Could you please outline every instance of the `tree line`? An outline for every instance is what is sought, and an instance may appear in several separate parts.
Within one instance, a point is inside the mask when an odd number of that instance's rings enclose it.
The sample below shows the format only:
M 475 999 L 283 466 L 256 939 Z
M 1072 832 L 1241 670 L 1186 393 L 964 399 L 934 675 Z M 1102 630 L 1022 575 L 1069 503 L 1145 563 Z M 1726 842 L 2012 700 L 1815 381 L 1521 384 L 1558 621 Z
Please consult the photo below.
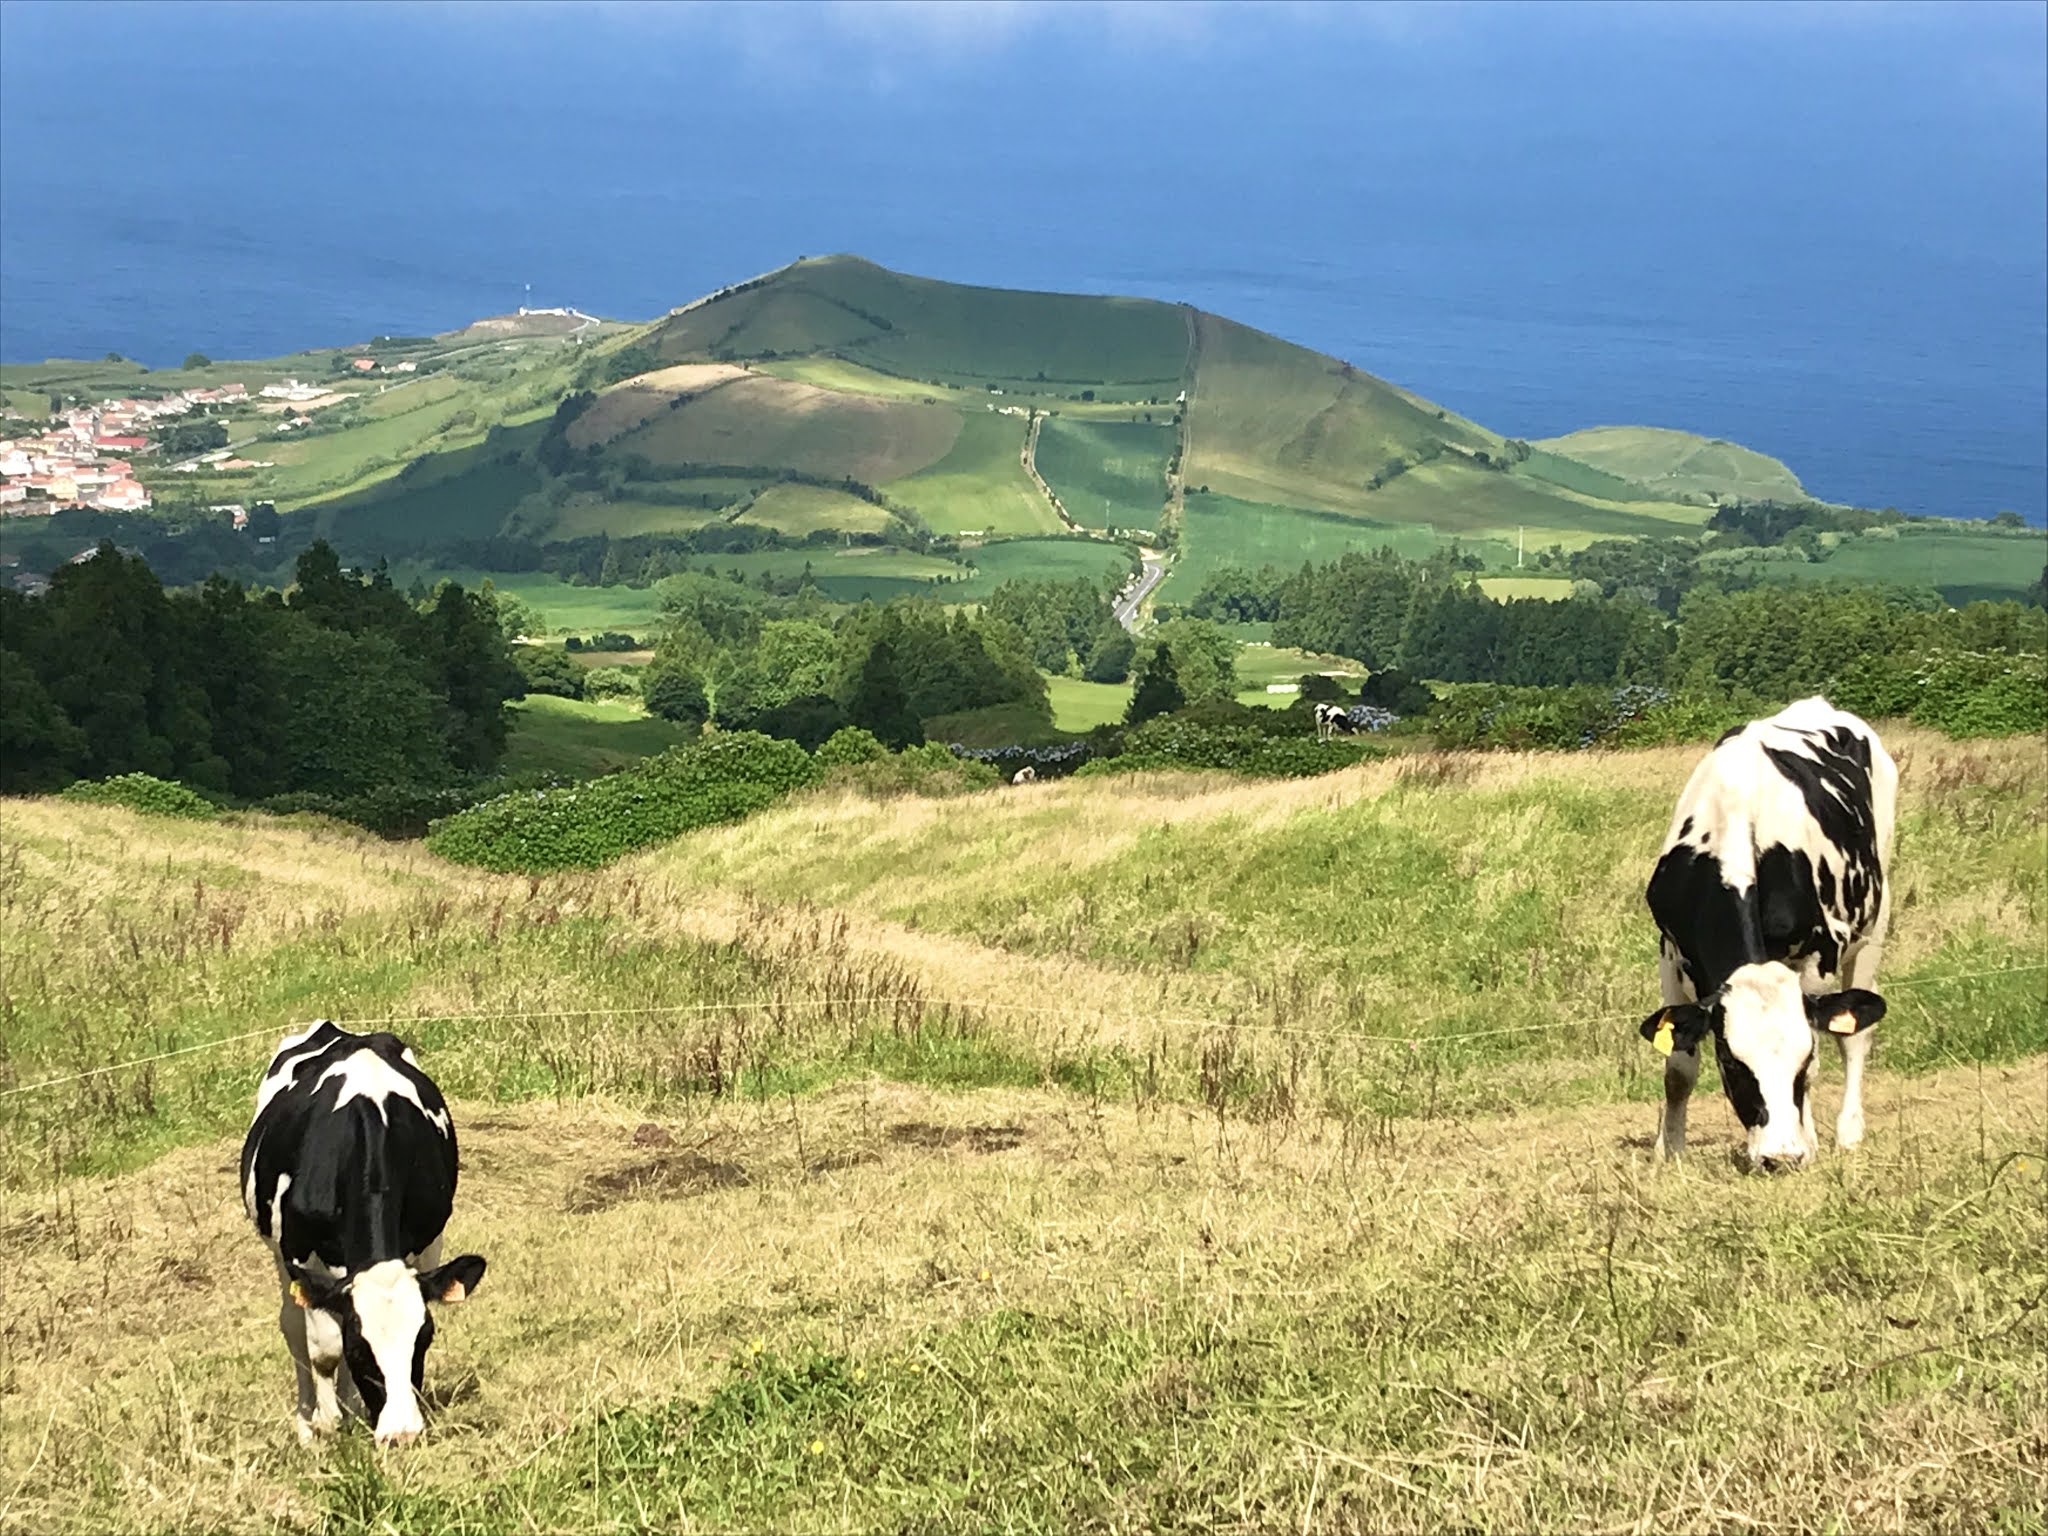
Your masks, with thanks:
M 299 557 L 292 592 L 253 592 L 220 575 L 196 589 L 167 591 L 145 560 L 104 542 L 92 556 L 60 568 L 39 597 L 0 589 L 0 790 L 35 793 L 78 779 L 140 772 L 249 801 L 296 791 L 343 797 L 397 786 L 446 787 L 494 770 L 507 742 L 506 702 L 524 692 L 490 596 L 447 583 L 421 603 L 397 591 L 385 575 L 344 570 L 332 547 L 317 541 Z

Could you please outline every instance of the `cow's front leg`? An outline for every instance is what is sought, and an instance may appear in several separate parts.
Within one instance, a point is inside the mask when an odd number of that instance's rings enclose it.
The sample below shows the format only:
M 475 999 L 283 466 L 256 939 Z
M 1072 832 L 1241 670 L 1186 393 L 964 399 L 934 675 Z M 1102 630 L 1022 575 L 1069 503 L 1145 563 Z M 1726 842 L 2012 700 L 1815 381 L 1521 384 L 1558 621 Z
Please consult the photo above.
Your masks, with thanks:
M 302 1308 L 288 1301 L 287 1306 L 299 1321 L 304 1352 L 299 1369 L 300 1385 L 298 1432 L 302 1444 L 334 1433 L 340 1424 L 339 1376 L 343 1366 L 342 1331 L 338 1318 L 322 1310 Z
M 1842 1058 L 1844 1073 L 1843 1099 L 1836 1123 L 1836 1145 L 1839 1150 L 1850 1150 L 1860 1145 L 1866 1131 L 1862 1101 L 1862 1085 L 1864 1069 L 1874 1036 L 1874 1028 L 1865 1028 L 1853 1034 L 1835 1036 Z
M 1688 1103 L 1700 1070 L 1698 1052 L 1675 1049 L 1665 1059 L 1665 1101 L 1661 1115 L 1657 1152 L 1660 1159 L 1675 1160 L 1684 1155 Z

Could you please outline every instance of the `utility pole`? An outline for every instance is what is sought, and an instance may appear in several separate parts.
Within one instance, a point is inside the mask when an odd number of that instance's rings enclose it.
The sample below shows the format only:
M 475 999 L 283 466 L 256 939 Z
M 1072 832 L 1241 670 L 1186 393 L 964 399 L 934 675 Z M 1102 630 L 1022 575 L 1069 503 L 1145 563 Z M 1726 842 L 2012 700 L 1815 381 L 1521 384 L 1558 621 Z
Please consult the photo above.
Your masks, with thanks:
M 1517 570 L 1523 569 L 1523 541 L 1524 529 L 1518 525 L 1517 555 Z

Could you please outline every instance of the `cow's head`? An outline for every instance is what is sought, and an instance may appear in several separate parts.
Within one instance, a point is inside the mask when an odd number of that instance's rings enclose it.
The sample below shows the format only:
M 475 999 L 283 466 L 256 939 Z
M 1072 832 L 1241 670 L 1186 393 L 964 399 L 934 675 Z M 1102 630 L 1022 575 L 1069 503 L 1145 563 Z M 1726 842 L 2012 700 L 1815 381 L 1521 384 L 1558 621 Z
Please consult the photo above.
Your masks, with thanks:
M 1703 1038 L 1711 1034 L 1724 1089 L 1747 1133 L 1747 1157 L 1752 1168 L 1764 1171 L 1802 1167 L 1815 1152 L 1806 1133 L 1806 1106 L 1816 1031 L 1847 1035 L 1866 1029 L 1883 1017 L 1887 1005 L 1877 993 L 1856 989 L 1810 997 L 1803 994 L 1797 975 L 1784 964 L 1768 963 L 1741 966 L 1718 991 L 1699 1001 L 1667 1007 L 1643 1020 L 1640 1033 L 1661 1050 L 1696 1052 Z
M 342 1278 L 319 1277 L 296 1269 L 291 1298 L 308 1311 L 326 1314 L 340 1330 L 342 1355 L 380 1444 L 409 1444 L 424 1428 L 419 1401 L 426 1354 L 436 1328 L 427 1304 L 463 1302 L 480 1282 L 486 1267 L 483 1257 L 467 1254 L 424 1273 L 399 1260 L 384 1261 Z

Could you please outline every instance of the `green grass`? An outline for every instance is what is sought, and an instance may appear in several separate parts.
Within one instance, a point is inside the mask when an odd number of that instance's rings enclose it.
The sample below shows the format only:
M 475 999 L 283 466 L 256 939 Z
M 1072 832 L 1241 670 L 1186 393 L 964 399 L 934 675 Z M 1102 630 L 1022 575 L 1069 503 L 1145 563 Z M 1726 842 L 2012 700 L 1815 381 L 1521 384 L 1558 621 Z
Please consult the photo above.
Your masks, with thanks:
M 1402 474 L 1363 499 L 1364 514 L 1380 520 L 1425 522 L 1445 533 L 1488 535 L 1512 540 L 1518 527 L 1567 530 L 1578 538 L 1544 539 L 1573 546 L 1598 538 L 1683 536 L 1699 533 L 1710 513 L 1706 508 L 1640 500 L 1623 503 L 1600 502 L 1528 476 L 1488 470 L 1448 456 Z
M 292 514 L 317 519 L 321 532 L 352 553 L 398 556 L 452 539 L 485 539 L 498 534 L 517 505 L 540 486 L 538 476 L 522 462 L 510 458 L 473 460 L 467 468 L 450 472 L 447 466 L 436 466 L 442 473 L 398 480 L 374 492 Z
M 1277 647 L 1266 645 L 1243 645 L 1236 659 L 1236 673 L 1241 682 L 1263 688 L 1267 683 L 1297 681 L 1303 674 L 1328 672 L 1342 674 L 1346 679 L 1362 680 L 1365 671 L 1357 663 L 1346 658 L 1319 655 L 1292 647 Z
M 963 412 L 958 438 L 944 458 L 914 476 L 882 487 L 892 499 L 909 507 L 937 532 L 1001 535 L 1056 533 L 1062 524 L 1023 469 L 1020 459 L 1027 427 L 1023 419 L 985 410 Z
M 1049 721 L 1044 714 L 1024 704 L 1006 704 L 930 718 L 923 722 L 927 741 L 978 747 L 1043 744 L 1067 740 L 1073 734 Z
M 1042 422 L 1035 454 L 1036 468 L 1076 522 L 1092 528 L 1158 528 L 1166 496 L 1166 471 L 1176 443 L 1172 426 L 1125 422 L 1091 422 L 1053 417 Z
M 533 695 L 512 707 L 513 727 L 501 770 L 510 774 L 549 772 L 584 778 L 610 772 L 697 736 L 696 729 L 646 715 L 636 703 L 616 700 L 572 700 L 546 695 Z
M 931 467 L 948 455 L 960 433 L 960 413 L 952 408 L 827 391 L 764 376 L 750 376 L 698 395 L 679 408 L 662 410 L 606 446 L 607 457 L 639 454 L 658 464 L 703 464 L 795 469 L 809 474 L 848 477 L 876 486 Z
M 1113 684 L 1097 683 L 1065 676 L 1047 675 L 1048 692 L 1055 725 L 1064 732 L 1084 732 L 1102 724 L 1117 723 L 1123 720 L 1132 692 L 1131 683 Z
M 1084 579 L 1120 586 L 1132 567 L 1130 546 L 1072 536 L 1057 538 L 1015 539 L 989 543 L 965 552 L 976 568 L 965 582 L 944 590 L 948 601 L 976 602 L 988 596 L 998 586 L 1009 580 L 1070 581 Z
M 2037 745 L 1890 732 L 1906 772 L 1868 1144 L 1795 1178 L 1743 1178 L 1709 1064 L 1686 1166 L 1658 1170 L 1645 1151 L 1661 1069 L 1634 1029 L 1656 992 L 1642 879 L 1697 750 L 1386 759 L 1319 780 L 1252 784 L 1196 774 L 1040 784 L 939 801 L 828 789 L 597 872 L 532 880 L 465 870 L 329 823 L 250 816 L 186 823 L 44 798 L 0 801 L 10 1088 L 214 1041 L 215 1046 L 0 1098 L 0 1278 L 14 1331 L 0 1344 L 0 1443 L 10 1520 L 31 1531 L 829 1529 L 1678 1529 L 2031 1530 L 2048 1510 L 2034 1446 L 2048 1374 L 2037 1255 L 2048 1131 L 2038 937 L 2048 902 L 2037 815 L 2048 781 Z M 427 1367 L 431 1425 L 412 1451 L 375 1453 L 358 1427 L 317 1455 L 294 1444 L 276 1288 L 238 1205 L 233 1159 L 273 1029 L 316 1016 L 392 1020 L 451 1097 L 465 1162 L 450 1242 L 491 1259 L 478 1294 L 444 1315 Z M 1825 1128 L 1840 1084 L 1830 1056 L 1817 1086 Z
M 1811 563 L 1763 562 L 1756 567 L 1765 580 L 1788 582 L 1825 581 L 1893 583 L 1913 587 L 1934 586 L 1952 603 L 2017 600 L 2028 587 L 2039 580 L 2048 555 L 2048 541 L 2038 529 L 2022 533 L 1915 527 L 1898 531 L 1882 530 L 1846 538 L 1825 560 Z
M 551 637 L 571 635 L 590 636 L 610 630 L 647 638 L 661 626 L 660 600 L 651 588 L 577 586 L 549 573 L 497 573 L 427 564 L 394 566 L 393 577 L 402 588 L 418 577 L 430 585 L 444 577 L 473 588 L 488 579 L 497 591 L 517 596 L 539 613 Z
M 819 530 L 882 531 L 893 521 L 887 511 L 849 493 L 801 484 L 772 485 L 761 492 L 738 521 L 770 527 L 799 539 Z
M 1589 428 L 1539 442 L 1535 446 L 1664 495 L 1717 495 L 1749 500 L 1803 501 L 1808 497 L 1793 471 L 1776 459 L 1732 443 L 1667 429 L 1622 426 Z
M 607 500 L 590 493 L 581 493 L 556 512 L 547 537 L 562 541 L 605 535 L 615 538 L 684 533 L 724 519 L 726 509 L 670 505 L 634 499 L 630 493 L 618 500 Z M 723 479 L 675 483 L 688 489 L 730 491 L 735 502 L 751 491 L 758 482 Z
M 1191 601 L 1217 568 L 1231 564 L 1256 568 L 1269 563 L 1289 572 L 1306 562 L 1327 562 L 1347 552 L 1387 547 L 1415 560 L 1448 546 L 1452 538 L 1423 523 L 1381 524 L 1346 516 L 1245 502 L 1229 496 L 1191 491 L 1185 498 L 1180 555 L 1170 568 L 1161 590 L 1164 602 Z M 1495 565 L 1512 558 L 1512 547 L 1494 539 L 1459 537 L 1459 545 Z
M 1178 306 L 1148 301 L 977 288 L 899 274 L 854 257 L 838 256 L 795 262 L 749 292 L 721 298 L 665 322 L 656 335 L 664 356 L 676 359 L 779 352 L 830 352 L 877 371 L 915 380 L 938 379 L 955 384 L 1051 382 L 1081 386 L 1124 387 L 1126 392 L 1170 399 L 1178 388 L 1187 350 L 1185 322 Z

